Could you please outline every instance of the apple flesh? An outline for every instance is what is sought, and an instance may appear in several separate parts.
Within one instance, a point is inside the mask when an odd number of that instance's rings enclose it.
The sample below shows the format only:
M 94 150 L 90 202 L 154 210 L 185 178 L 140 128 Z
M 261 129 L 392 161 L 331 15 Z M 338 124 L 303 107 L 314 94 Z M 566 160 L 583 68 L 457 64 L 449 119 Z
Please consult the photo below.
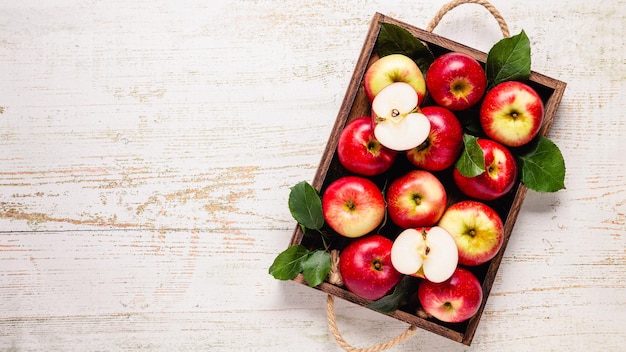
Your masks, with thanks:
M 406 152 L 407 159 L 414 165 L 420 168 L 431 171 L 440 171 L 446 169 L 454 164 L 462 151 L 463 145 L 463 130 L 461 125 L 454 113 L 447 109 L 439 106 L 428 106 L 421 108 L 421 113 L 425 115 L 429 121 L 430 125 L 430 131 L 426 140 L 418 146 Z
M 475 266 L 485 263 L 493 258 L 502 247 L 504 238 L 504 229 L 502 220 L 495 210 L 487 205 L 481 202 L 470 200 L 464 200 L 451 205 L 445 212 L 437 225 L 443 228 L 453 237 L 458 249 L 459 259 L 460 264 L 468 266 Z
M 426 77 L 426 82 L 427 90 L 434 101 L 439 105 L 454 111 L 465 110 L 477 103 L 483 96 L 485 92 L 487 84 L 485 71 L 479 62 L 470 56 L 466 54 L 458 52 L 449 52 L 438 57 L 433 61 L 428 70 Z
M 385 203 L 384 198 L 380 189 L 374 182 L 366 178 L 358 176 L 344 176 L 330 183 L 326 189 L 322 197 L 322 211 L 325 222 L 335 231 L 341 235 L 346 237 L 353 238 L 359 237 L 371 232 L 382 222 L 385 214 Z
M 453 273 L 458 264 L 458 251 L 453 238 L 446 230 L 438 226 L 422 228 L 407 229 L 400 233 L 393 243 L 391 251 L 391 261 L 396 270 L 403 274 L 424 278 L 433 282 L 442 282 L 448 279 Z
M 393 243 L 391 240 L 378 234 L 375 234 L 360 238 L 350 243 L 341 253 L 339 259 L 339 268 L 345 287 L 351 292 L 363 298 L 370 300 L 376 300 L 386 295 L 402 279 L 402 274 L 395 269 L 391 263 L 391 250 Z
M 378 175 L 388 170 L 396 159 L 398 153 L 385 147 L 374 137 L 372 121 L 370 116 L 361 116 L 349 122 L 344 128 L 340 134 L 337 148 L 338 158 L 343 167 L 353 173 L 364 176 L 373 176 Z
M 515 158 L 506 146 L 489 139 L 479 138 L 477 142 L 483 152 L 484 156 L 485 171 L 476 176 L 470 177 L 465 176 L 460 173 L 456 167 L 453 171 L 453 180 L 461 192 L 470 197 L 480 200 L 493 200 L 501 197 L 508 193 L 513 187 L 517 179 L 517 164 Z
M 458 267 L 449 279 L 440 283 L 425 280 L 420 283 L 418 289 L 418 299 L 424 310 L 437 319 L 444 322 L 453 323 L 459 323 L 467 320 L 474 316 L 478 311 L 482 303 L 483 295 L 482 287 L 476 276 L 466 269 Z
M 486 135 L 490 138 L 507 146 L 516 147 L 529 143 L 538 133 L 542 124 L 544 113 L 544 104 L 536 91 L 526 84 L 518 81 L 507 81 L 497 85 L 487 92 L 481 105 L 479 116 L 480 123 Z
M 390 219 L 397 225 L 403 228 L 420 227 L 431 226 L 437 223 L 445 210 L 447 199 L 446 191 L 443 185 L 435 175 L 428 171 L 424 170 L 412 170 L 392 181 L 386 193 L 387 208 Z
M 367 70 L 364 76 L 364 90 L 370 102 L 372 102 L 375 96 L 384 88 L 394 82 L 404 82 L 409 84 L 414 89 L 418 96 L 418 104 L 422 103 L 426 94 L 426 85 L 424 77 L 421 71 L 417 65 L 412 59 L 405 55 L 399 54 L 391 54 L 377 59 Z
M 418 97 L 416 92 L 409 84 L 401 82 L 395 82 L 385 87 L 377 94 L 372 103 L 372 115 L 374 122 L 374 136 L 381 144 L 390 149 L 397 151 L 405 151 L 416 147 L 425 141 L 430 131 L 430 124 L 426 116 L 421 113 L 417 112 L 418 105 Z

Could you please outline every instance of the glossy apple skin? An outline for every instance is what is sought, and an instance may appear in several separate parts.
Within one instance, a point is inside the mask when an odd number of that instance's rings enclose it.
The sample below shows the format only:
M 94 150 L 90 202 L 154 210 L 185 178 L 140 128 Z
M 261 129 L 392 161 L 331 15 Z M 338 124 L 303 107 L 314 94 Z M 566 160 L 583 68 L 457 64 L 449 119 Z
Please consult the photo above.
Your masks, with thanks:
M 360 176 L 344 176 L 332 182 L 326 189 L 322 197 L 322 209 L 325 222 L 334 230 L 341 235 L 351 238 L 359 237 L 369 233 L 377 227 L 383 220 L 385 213 L 385 203 L 384 198 L 380 189 L 375 183 L 368 179 Z
M 475 315 L 478 311 L 482 303 L 483 295 L 483 291 L 480 283 L 476 276 L 466 269 L 459 266 L 449 279 L 441 283 L 434 283 L 427 280 L 421 281 L 418 288 L 418 299 L 424 310 L 431 315 L 444 322 L 455 323 L 466 321 Z
M 484 153 L 485 171 L 480 175 L 473 177 L 468 177 L 464 176 L 455 168 L 453 171 L 453 179 L 461 192 L 470 197 L 480 200 L 493 200 L 501 197 L 509 192 L 513 187 L 517 179 L 517 166 L 515 158 L 506 146 L 489 139 L 479 138 L 477 141 Z
M 493 258 L 502 247 L 504 239 L 504 229 L 502 220 L 495 210 L 482 202 L 471 200 L 464 200 L 456 203 L 447 208 L 439 222 L 438 225 L 450 233 L 454 239 L 458 249 L 459 255 L 459 263 L 468 266 L 476 266 L 485 263 Z
M 373 176 L 378 175 L 388 170 L 396 160 L 397 152 L 385 147 L 374 137 L 372 120 L 369 116 L 361 116 L 349 122 L 344 128 L 340 134 L 337 148 L 338 158 L 343 167 L 353 173 L 364 176 Z
M 339 268 L 345 287 L 351 292 L 363 298 L 370 300 L 376 300 L 386 295 L 391 289 L 395 287 L 402 278 L 402 274 L 397 271 L 391 264 L 391 250 L 393 242 L 389 239 L 378 234 L 373 234 L 358 239 L 350 243 L 345 249 L 341 251 L 339 262 Z
M 403 228 L 410 228 L 427 227 L 436 224 L 445 210 L 447 199 L 447 194 L 445 188 L 438 178 L 428 171 L 424 170 L 412 170 L 392 181 L 386 193 L 387 206 L 389 218 L 397 225 Z
M 454 114 L 454 113 L 447 109 L 439 106 L 429 106 L 421 108 L 421 113 L 427 117 L 430 123 L 430 131 L 426 141 L 419 146 L 408 151 L 406 155 L 409 161 L 414 165 L 420 168 L 431 171 L 441 171 L 453 165 L 456 161 L 462 151 L 463 145 L 463 132 L 461 124 Z
M 481 64 L 469 55 L 457 52 L 450 52 L 437 57 L 430 66 L 426 76 L 426 82 L 427 90 L 432 99 L 439 105 L 454 111 L 464 110 L 474 105 L 483 97 L 487 85 L 486 74 Z
M 518 81 L 508 81 L 499 84 L 488 91 L 480 107 L 479 118 L 482 128 L 488 137 L 506 146 L 517 147 L 529 143 L 538 133 L 542 125 L 544 114 L 544 105 L 541 98 L 535 90 L 526 84 Z
M 368 68 L 364 76 L 363 82 L 366 95 L 371 103 L 374 98 L 383 88 L 392 83 L 397 82 L 405 82 L 413 86 L 418 95 L 418 105 L 422 104 L 426 95 L 426 85 L 424 76 L 415 62 L 407 56 L 400 54 L 392 54 L 380 58 L 373 62 Z

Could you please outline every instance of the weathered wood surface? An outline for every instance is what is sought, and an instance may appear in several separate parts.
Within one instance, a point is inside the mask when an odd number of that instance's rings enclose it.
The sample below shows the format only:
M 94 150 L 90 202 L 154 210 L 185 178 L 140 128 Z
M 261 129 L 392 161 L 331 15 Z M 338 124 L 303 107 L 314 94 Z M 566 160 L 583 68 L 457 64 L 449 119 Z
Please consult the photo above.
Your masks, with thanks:
M 333 351 L 340 350 L 327 329 L 324 294 L 293 282 L 278 282 L 266 273 L 274 257 L 287 246 L 294 226 L 286 205 L 288 188 L 300 180 L 312 180 L 374 12 L 379 12 L 423 28 L 444 2 L 329 1 L 323 2 L 219 1 L 215 2 L 121 1 L 4 1 L 0 2 L 0 348 L 11 351 L 200 351 L 269 350 Z M 528 192 L 472 345 L 468 347 L 424 331 L 392 350 L 467 351 L 584 351 L 619 350 L 626 338 L 626 159 L 623 87 L 625 82 L 623 26 L 626 10 L 624 1 L 587 2 L 493 1 L 515 34 L 523 28 L 532 40 L 534 70 L 569 83 L 550 134 L 564 153 L 568 168 L 567 189 L 552 195 Z M 499 26 L 478 5 L 465 5 L 451 11 L 436 28 L 437 33 L 484 51 L 500 38 Z M 348 341 L 363 347 L 378 343 L 406 329 L 405 324 L 338 299 L 338 323 Z

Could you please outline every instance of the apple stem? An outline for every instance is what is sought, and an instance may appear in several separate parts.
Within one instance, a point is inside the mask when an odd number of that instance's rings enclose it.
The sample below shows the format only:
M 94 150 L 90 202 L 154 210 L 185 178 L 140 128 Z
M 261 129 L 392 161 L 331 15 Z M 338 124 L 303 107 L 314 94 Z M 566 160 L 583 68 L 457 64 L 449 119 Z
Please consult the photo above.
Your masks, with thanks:
M 416 147 L 417 151 L 422 151 L 428 148 L 430 144 L 429 139 L 426 139 L 423 143 Z
M 383 267 L 383 266 L 382 262 L 378 259 L 377 259 L 372 263 L 374 270 L 379 271 L 381 271 Z
M 378 141 L 371 139 L 373 140 L 369 140 L 366 145 L 366 149 L 372 154 L 374 155 L 378 155 L 379 154 L 379 150 L 380 144 Z

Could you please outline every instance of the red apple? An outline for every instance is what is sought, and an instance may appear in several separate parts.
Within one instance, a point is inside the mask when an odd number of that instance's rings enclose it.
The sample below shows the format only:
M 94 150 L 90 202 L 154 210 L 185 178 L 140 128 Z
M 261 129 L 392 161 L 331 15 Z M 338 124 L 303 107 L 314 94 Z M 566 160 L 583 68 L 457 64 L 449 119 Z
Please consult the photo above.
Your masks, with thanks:
M 474 266 L 482 264 L 492 259 L 498 252 L 503 245 L 504 235 L 504 229 L 502 220 L 495 210 L 487 205 L 481 202 L 470 200 L 464 200 L 456 203 L 450 206 L 444 213 L 438 224 L 441 227 L 448 231 L 454 239 L 458 249 L 459 255 L 459 263 L 463 265 Z
M 403 228 L 410 228 L 430 226 L 434 225 L 440 218 L 445 210 L 447 199 L 446 191 L 443 185 L 435 175 L 428 171 L 424 170 L 412 170 L 392 181 L 386 193 L 387 207 L 390 219 L 397 225 Z
M 488 137 L 507 146 L 514 147 L 525 145 L 537 135 L 541 127 L 544 114 L 544 106 L 541 98 L 534 89 L 524 83 L 516 81 L 508 81 L 497 85 L 487 92 L 481 105 L 479 117 L 482 128 Z
M 426 280 L 421 281 L 418 288 L 418 299 L 424 310 L 431 315 L 443 322 L 456 323 L 463 322 L 474 316 L 478 311 L 482 303 L 483 295 L 482 287 L 476 276 L 466 269 L 458 267 L 449 279 L 441 283 L 436 283 Z
M 482 65 L 476 60 L 467 54 L 456 52 L 450 52 L 436 58 L 429 67 L 426 77 L 426 82 L 427 90 L 432 99 L 439 105 L 454 111 L 464 110 L 476 104 L 483 96 L 485 92 L 487 84 L 486 75 Z
M 477 142 L 483 152 L 484 156 L 485 171 L 477 176 L 469 177 L 462 175 L 456 167 L 453 172 L 453 178 L 460 191 L 470 197 L 481 200 L 493 200 L 503 196 L 511 190 L 517 180 L 517 166 L 515 158 L 511 152 L 503 145 L 492 140 L 479 138 Z
M 373 176 L 378 175 L 388 170 L 394 162 L 398 153 L 385 147 L 374 137 L 372 120 L 370 116 L 361 116 L 349 122 L 340 133 L 337 149 L 339 162 L 349 171 L 364 176 Z
M 438 226 L 407 229 L 400 233 L 394 241 L 391 251 L 391 260 L 393 265 L 400 273 L 417 277 L 425 278 L 430 281 L 435 282 L 441 282 L 446 280 L 451 276 L 458 264 L 458 250 L 455 242 L 452 236 L 444 229 Z
M 322 197 L 322 209 L 325 222 L 334 230 L 341 235 L 351 238 L 359 237 L 369 233 L 377 227 L 383 220 L 385 213 L 385 203 L 384 198 L 380 189 L 374 182 L 366 178 L 358 176 L 344 176 L 332 182 L 326 189 Z
M 395 269 L 391 263 L 391 250 L 393 242 L 389 239 L 378 234 L 374 234 L 360 238 L 352 242 L 341 251 L 339 262 L 339 268 L 345 287 L 351 292 L 363 298 L 370 300 L 376 300 L 386 295 L 402 279 L 402 274 Z
M 423 74 L 415 62 L 407 56 L 400 54 L 391 54 L 380 58 L 373 62 L 368 68 L 363 78 L 364 90 L 370 102 L 372 102 L 375 96 L 384 88 L 390 84 L 396 82 L 405 82 L 412 86 L 418 95 L 418 106 L 422 103 L 426 94 L 426 86 Z
M 430 132 L 426 140 L 417 147 L 410 150 L 406 153 L 408 160 L 414 165 L 420 168 L 431 171 L 441 171 L 453 165 L 459 157 L 463 147 L 463 132 L 461 124 L 453 113 L 448 109 L 438 106 L 429 106 L 421 108 L 421 113 L 425 115 L 430 123 Z

